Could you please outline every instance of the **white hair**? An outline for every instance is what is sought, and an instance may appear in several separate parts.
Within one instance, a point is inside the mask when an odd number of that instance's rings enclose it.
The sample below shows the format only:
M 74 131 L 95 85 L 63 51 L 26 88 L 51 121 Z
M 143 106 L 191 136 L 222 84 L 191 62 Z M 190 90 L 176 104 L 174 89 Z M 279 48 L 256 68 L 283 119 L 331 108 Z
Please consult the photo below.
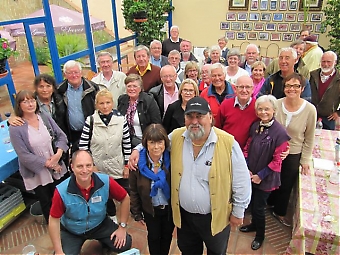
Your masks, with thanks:
M 70 60 L 66 62 L 63 67 L 63 72 L 66 73 L 67 71 L 67 69 L 72 68 L 76 66 L 78 67 L 81 72 L 82 68 L 82 67 L 80 63 L 74 60 Z
M 177 29 L 179 33 L 179 27 L 177 25 L 173 25 L 172 27 L 171 25 L 170 31 L 174 30 L 172 29 Z
M 287 47 L 285 48 L 281 48 L 280 53 L 279 51 L 279 56 L 280 56 L 282 52 L 291 52 L 292 55 L 294 59 L 297 59 L 297 53 L 295 49 L 291 47 Z
M 258 46 L 254 44 L 248 44 L 246 47 L 245 52 L 247 52 L 247 51 L 250 47 L 254 47 L 255 48 L 257 53 L 260 53 Z
M 212 47 L 211 45 L 210 52 L 211 53 L 214 51 L 218 51 L 221 56 L 221 52 L 222 52 L 219 46 L 217 45 L 213 45 Z
M 160 44 L 158 45 L 162 46 L 162 43 L 158 40 L 154 39 L 156 40 L 153 40 L 150 44 L 150 48 L 151 48 L 153 44 Z
M 275 96 L 271 95 L 263 95 L 261 96 L 256 100 L 255 105 L 255 109 L 257 109 L 259 104 L 267 102 L 270 102 L 272 105 L 273 109 L 276 114 L 277 110 L 277 100 Z
M 209 69 L 209 75 L 211 75 L 211 72 L 216 69 L 222 69 L 224 74 L 225 75 L 226 75 L 226 71 L 225 66 L 220 63 L 215 63 L 211 65 Z

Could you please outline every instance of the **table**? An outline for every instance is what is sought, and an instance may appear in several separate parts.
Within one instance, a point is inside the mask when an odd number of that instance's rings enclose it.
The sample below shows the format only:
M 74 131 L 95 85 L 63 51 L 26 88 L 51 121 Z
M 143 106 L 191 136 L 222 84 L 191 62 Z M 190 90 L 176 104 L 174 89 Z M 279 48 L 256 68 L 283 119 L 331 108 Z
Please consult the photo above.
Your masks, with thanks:
M 318 254 L 340 254 L 339 241 L 339 197 L 340 193 L 339 188 L 339 184 L 333 184 L 329 182 L 330 172 L 312 167 L 310 174 L 306 175 L 300 174 L 297 191 L 298 195 L 297 204 L 295 209 L 292 239 L 286 252 L 289 254 L 303 254 L 307 253 Z M 316 137 L 316 142 L 318 142 L 320 149 L 318 154 L 321 158 L 334 161 L 334 151 L 335 141 L 340 131 L 322 130 L 320 138 Z M 332 221 L 327 221 L 329 217 Z
M 4 181 L 7 178 L 17 171 L 19 170 L 18 159 L 17 155 L 14 151 L 10 152 L 7 152 L 6 149 L 5 144 L 4 144 L 1 139 L 0 144 L 0 182 Z M 7 130 L 7 121 L 2 121 L 1 123 L 0 121 L 0 126 L 4 125 Z

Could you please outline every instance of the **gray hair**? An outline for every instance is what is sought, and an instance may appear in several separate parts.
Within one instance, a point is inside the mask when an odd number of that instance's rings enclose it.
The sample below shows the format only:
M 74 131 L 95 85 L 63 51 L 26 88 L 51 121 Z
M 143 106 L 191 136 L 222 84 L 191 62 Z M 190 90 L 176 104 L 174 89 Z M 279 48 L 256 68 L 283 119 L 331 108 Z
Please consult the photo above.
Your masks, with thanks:
M 276 113 L 278 108 L 277 104 L 277 100 L 275 96 L 271 95 L 264 95 L 262 96 L 261 96 L 256 100 L 255 105 L 255 109 L 257 109 L 259 104 L 267 102 L 270 102 L 272 105 L 274 112 Z
M 168 55 L 168 56 L 173 55 L 180 55 L 180 52 L 179 51 L 174 49 L 175 50 L 171 50 Z
M 224 36 L 220 36 L 222 37 L 218 38 L 218 41 L 223 40 L 227 43 L 228 42 L 228 38 Z
M 239 59 L 241 55 L 239 50 L 235 48 L 233 48 L 229 50 L 227 54 L 227 58 L 229 58 L 231 56 L 237 56 Z
M 303 40 L 299 39 L 297 40 L 296 40 L 290 44 L 290 47 L 292 47 L 303 44 L 305 45 L 305 42 Z
M 287 47 L 285 48 L 281 48 L 280 53 L 279 51 L 279 56 L 280 56 L 282 52 L 291 52 L 292 55 L 294 59 L 297 59 L 297 53 L 295 49 L 291 47 Z
M 172 29 L 177 29 L 179 33 L 179 27 L 177 25 L 173 25 L 172 27 L 171 25 L 170 31 L 174 30 Z
M 134 56 L 135 58 L 136 53 L 142 50 L 145 50 L 149 58 L 150 56 L 150 51 L 148 47 L 144 45 L 139 45 L 135 47 L 134 52 Z
M 209 75 L 211 75 L 211 72 L 216 69 L 222 69 L 225 76 L 226 74 L 226 70 L 225 66 L 220 63 L 216 63 L 212 64 L 209 70 Z
M 218 51 L 221 56 L 221 52 L 222 52 L 219 46 L 217 45 L 213 45 L 212 47 L 211 45 L 210 52 L 211 53 L 214 51 Z
M 160 73 L 162 73 L 162 70 L 169 69 L 167 68 L 172 69 L 173 69 L 174 73 L 178 74 L 177 73 L 176 68 L 174 66 L 167 64 L 169 65 L 166 65 L 162 67 L 161 68 Z
M 106 51 L 103 51 L 97 54 L 97 63 L 99 66 L 99 58 L 105 56 L 109 56 L 113 62 L 113 56 L 111 55 L 112 54 Z
M 257 53 L 259 54 L 260 52 L 258 46 L 254 44 L 248 44 L 246 47 L 245 52 L 247 52 L 247 51 L 250 47 L 254 47 L 255 48 Z
M 150 44 L 150 48 L 151 48 L 153 44 L 159 44 L 162 48 L 162 43 L 158 40 L 154 39 L 156 40 L 153 40 Z
M 63 72 L 65 73 L 68 71 L 66 70 L 74 67 L 78 67 L 80 72 L 81 70 L 82 72 L 82 67 L 80 63 L 78 61 L 72 60 L 70 60 L 66 62 L 63 67 Z
M 323 55 L 327 54 L 328 55 L 332 55 L 334 59 L 335 64 L 337 61 L 337 56 L 335 52 L 331 51 L 327 51 L 323 53 Z

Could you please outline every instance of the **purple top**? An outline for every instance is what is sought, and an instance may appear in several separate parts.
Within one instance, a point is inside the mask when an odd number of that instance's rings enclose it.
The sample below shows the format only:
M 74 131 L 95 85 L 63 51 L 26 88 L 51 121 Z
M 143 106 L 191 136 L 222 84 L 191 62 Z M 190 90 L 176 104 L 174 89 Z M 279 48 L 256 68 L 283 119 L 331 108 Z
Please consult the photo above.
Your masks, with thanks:
M 291 140 L 286 131 L 281 124 L 274 120 L 273 124 L 269 127 L 264 127 L 262 132 L 260 132 L 260 121 L 255 122 L 250 129 L 250 140 L 248 151 L 248 158 L 247 156 L 248 166 L 249 170 L 254 174 L 258 174 L 262 180 L 260 184 L 254 184 L 254 182 L 252 186 L 265 191 L 269 191 L 275 189 L 280 186 L 280 174 L 282 161 L 280 157 L 280 153 L 286 150 L 286 146 L 280 146 L 288 143 L 286 142 Z
M 46 135 L 47 130 L 39 115 L 39 126 L 38 135 L 26 122 L 21 126 L 10 126 L 9 129 L 11 141 L 14 148 L 18 156 L 19 164 L 19 170 L 23 178 L 27 190 L 31 190 L 40 185 L 45 185 L 53 182 L 52 174 L 45 166 L 46 159 L 47 155 L 43 155 L 38 152 L 46 149 L 50 152 L 47 146 L 45 139 L 51 144 L 51 139 L 48 133 Z M 51 127 L 56 134 L 57 138 L 55 142 L 57 148 L 67 151 L 68 149 L 66 136 L 50 116 L 46 116 L 50 123 Z M 66 172 L 66 168 L 63 164 L 63 169 L 61 174 L 53 174 L 54 179 L 60 179 Z M 38 146 L 43 146 L 40 148 L 35 148 Z

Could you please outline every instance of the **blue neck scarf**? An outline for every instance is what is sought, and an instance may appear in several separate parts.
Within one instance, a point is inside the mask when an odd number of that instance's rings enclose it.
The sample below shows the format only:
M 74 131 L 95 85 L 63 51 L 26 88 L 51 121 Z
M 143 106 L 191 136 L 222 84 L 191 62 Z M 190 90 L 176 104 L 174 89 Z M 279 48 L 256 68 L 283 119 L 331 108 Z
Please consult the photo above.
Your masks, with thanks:
M 147 178 L 154 181 L 154 184 L 151 189 L 150 196 L 153 197 L 157 195 L 158 188 L 160 188 L 163 192 L 167 200 L 168 199 L 170 198 L 170 188 L 166 180 L 166 174 L 164 170 L 160 171 L 156 174 L 147 166 L 147 150 L 144 148 L 140 153 L 140 159 L 139 157 L 138 167 L 141 174 Z M 165 150 L 163 154 L 163 161 L 165 166 L 168 171 L 170 167 L 170 156 L 169 151 Z

